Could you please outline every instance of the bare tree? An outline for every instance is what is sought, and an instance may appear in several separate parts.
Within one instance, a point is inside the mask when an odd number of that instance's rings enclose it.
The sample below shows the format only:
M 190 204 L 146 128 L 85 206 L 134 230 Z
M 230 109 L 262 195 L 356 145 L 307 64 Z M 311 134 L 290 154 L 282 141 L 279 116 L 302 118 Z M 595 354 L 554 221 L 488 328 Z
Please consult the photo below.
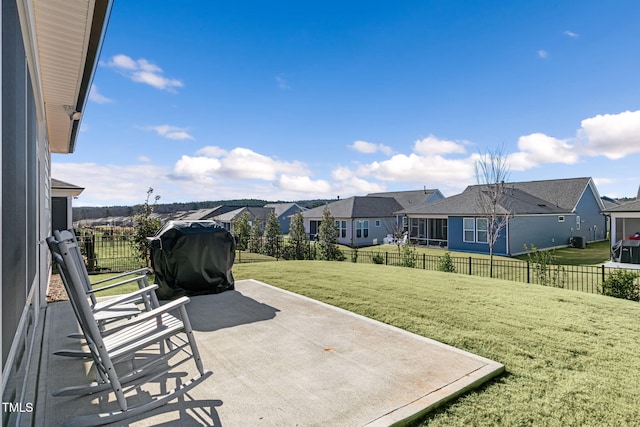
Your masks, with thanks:
M 486 232 L 487 243 L 489 244 L 490 266 L 490 277 L 493 277 L 493 263 L 494 247 L 500 235 L 501 231 L 507 227 L 509 220 L 513 215 L 508 202 L 505 184 L 509 176 L 509 167 L 503 145 L 495 150 L 488 150 L 474 163 L 474 171 L 478 185 L 477 200 L 477 207 L 482 218 L 486 218 L 486 224 L 476 224 L 477 229 L 476 233 Z M 486 226 L 486 231 L 479 228 Z

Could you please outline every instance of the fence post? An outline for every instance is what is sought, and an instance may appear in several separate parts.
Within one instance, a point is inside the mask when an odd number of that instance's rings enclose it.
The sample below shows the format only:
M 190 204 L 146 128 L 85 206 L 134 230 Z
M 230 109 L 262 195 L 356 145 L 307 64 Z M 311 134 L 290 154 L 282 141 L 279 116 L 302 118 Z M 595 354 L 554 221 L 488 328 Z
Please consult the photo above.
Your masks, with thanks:
M 385 254 L 385 265 L 388 265 L 388 251 L 386 251 Z
M 473 257 L 469 256 L 468 261 L 469 271 L 469 275 L 472 275 L 472 258 Z
M 426 255 L 424 252 L 422 257 L 423 259 L 423 269 L 426 269 Z
M 527 283 L 530 283 L 530 264 L 528 260 L 527 259 L 527 264 L 526 262 L 527 268 Z
M 605 274 L 605 268 L 604 264 L 602 265 L 601 266 L 601 270 L 602 276 L 601 274 L 602 280 L 603 283 L 606 279 Z

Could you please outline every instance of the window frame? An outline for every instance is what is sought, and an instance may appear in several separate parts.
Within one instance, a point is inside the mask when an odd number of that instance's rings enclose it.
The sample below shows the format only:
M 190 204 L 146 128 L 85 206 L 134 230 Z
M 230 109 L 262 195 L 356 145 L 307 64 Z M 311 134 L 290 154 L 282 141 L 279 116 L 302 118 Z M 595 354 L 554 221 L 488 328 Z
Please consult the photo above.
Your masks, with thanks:
M 470 243 L 475 243 L 475 228 L 476 224 L 475 219 L 474 217 L 464 217 L 463 220 L 463 242 Z M 471 233 L 472 238 L 470 241 L 467 237 L 467 233 Z M 472 228 L 469 228 L 469 221 Z
M 368 238 L 369 234 L 369 221 L 367 220 L 357 220 L 356 223 L 356 238 Z
M 476 240 L 476 243 L 489 244 L 489 218 L 478 217 L 476 220 L 476 232 L 475 236 Z M 484 229 L 482 229 L 480 225 L 481 221 L 485 223 Z M 484 239 L 481 239 L 481 233 L 484 233 Z

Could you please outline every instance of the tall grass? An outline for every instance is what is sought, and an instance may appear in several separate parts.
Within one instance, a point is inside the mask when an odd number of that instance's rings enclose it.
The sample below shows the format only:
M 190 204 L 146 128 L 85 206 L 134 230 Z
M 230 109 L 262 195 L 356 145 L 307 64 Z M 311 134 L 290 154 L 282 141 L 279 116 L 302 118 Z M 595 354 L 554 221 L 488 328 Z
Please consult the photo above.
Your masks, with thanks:
M 447 273 L 365 264 L 290 261 L 273 263 L 240 264 L 233 267 L 236 279 L 252 278 L 320 300 L 503 363 L 508 371 L 504 376 L 440 409 L 424 420 L 424 425 L 445 426 L 483 426 L 487 425 L 528 426 L 613 426 L 638 425 L 640 411 L 640 303 L 547 287 Z

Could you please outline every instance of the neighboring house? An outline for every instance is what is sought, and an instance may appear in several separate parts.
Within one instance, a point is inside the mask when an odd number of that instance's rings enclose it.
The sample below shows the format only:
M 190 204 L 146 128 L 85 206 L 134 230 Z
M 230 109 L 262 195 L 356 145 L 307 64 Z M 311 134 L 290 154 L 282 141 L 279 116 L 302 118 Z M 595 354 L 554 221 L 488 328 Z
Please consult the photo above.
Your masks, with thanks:
M 393 197 L 356 196 L 332 202 L 327 205 L 338 229 L 338 242 L 345 245 L 354 246 L 364 246 L 382 243 L 384 238 L 389 234 L 393 234 L 397 227 L 397 217 L 395 213 L 402 209 L 402 205 Z M 302 212 L 306 232 L 313 238 L 318 234 L 325 206 L 321 206 Z
M 610 217 L 611 225 L 611 234 L 610 232 L 612 246 L 621 240 L 629 239 L 637 233 L 640 233 L 640 200 L 636 200 L 616 205 L 610 206 L 603 212 Z
M 84 188 L 52 178 L 51 179 L 51 198 L 52 230 L 62 230 L 74 228 L 73 227 L 72 202 L 73 198 L 78 196 L 83 192 Z
M 258 220 L 262 229 L 264 230 L 264 226 L 269 216 L 269 215 L 274 209 L 262 207 L 246 207 L 238 208 L 220 215 L 208 218 L 217 222 L 227 230 L 233 233 L 233 222 L 238 219 L 247 212 L 249 215 L 249 222 L 250 226 L 253 226 L 254 221 Z
M 288 234 L 290 229 L 290 225 L 291 219 L 296 213 L 305 211 L 307 209 L 298 205 L 297 203 L 269 203 L 264 206 L 265 208 L 269 208 L 274 210 L 276 216 L 280 224 L 280 229 L 282 234 Z
M 609 204 L 604 213 L 610 218 L 610 241 L 612 248 L 612 261 L 627 264 L 640 264 L 640 199 L 619 204 Z
M 213 220 L 217 216 L 222 215 L 239 208 L 236 206 L 220 205 L 213 208 L 200 209 L 187 211 L 177 212 L 174 214 L 165 214 L 165 218 L 160 219 L 164 222 L 169 220 L 182 221 Z
M 591 178 L 574 178 L 551 180 L 505 183 L 499 211 L 510 216 L 507 225 L 500 233 L 494 247 L 494 254 L 510 256 L 526 252 L 525 248 L 534 245 L 539 249 L 566 247 L 572 239 L 585 242 L 606 240 L 606 219 L 603 214 L 603 203 Z M 420 207 L 401 211 L 407 218 L 410 240 L 423 244 L 437 244 L 456 251 L 483 253 L 489 253 L 487 230 L 488 223 L 478 201 L 485 187 L 480 185 L 468 186 L 464 192 Z
M 425 205 L 432 202 L 443 199 L 444 195 L 437 189 L 426 189 L 421 190 L 400 191 L 392 192 L 371 193 L 366 196 L 373 197 L 392 197 L 405 209 L 410 209 Z
M 51 232 L 52 222 L 51 153 L 73 153 L 79 131 L 81 117 L 86 105 L 91 84 L 112 4 L 110 0 L 74 1 L 52 0 L 1 0 L 0 20 L 2 33 L 1 54 L 2 101 L 1 184 L 2 191 L 0 266 L 1 311 L 2 401 L 23 405 L 47 399 L 46 395 L 38 396 L 34 379 L 39 377 L 39 365 L 46 305 L 46 294 L 51 268 L 51 258 L 46 244 L 40 244 Z M 20 413 L 3 411 L 3 425 L 35 425 L 36 412 Z
M 274 212 L 279 223 L 281 233 L 285 234 L 289 233 L 290 219 L 295 213 L 304 211 L 306 209 L 294 203 L 271 203 L 261 207 L 245 207 L 239 208 L 217 215 L 211 216 L 207 218 L 216 221 L 229 231 L 233 232 L 233 222 L 241 217 L 245 212 L 249 212 L 249 223 L 252 227 L 254 221 L 258 220 L 262 229 L 263 229 L 271 213 Z

